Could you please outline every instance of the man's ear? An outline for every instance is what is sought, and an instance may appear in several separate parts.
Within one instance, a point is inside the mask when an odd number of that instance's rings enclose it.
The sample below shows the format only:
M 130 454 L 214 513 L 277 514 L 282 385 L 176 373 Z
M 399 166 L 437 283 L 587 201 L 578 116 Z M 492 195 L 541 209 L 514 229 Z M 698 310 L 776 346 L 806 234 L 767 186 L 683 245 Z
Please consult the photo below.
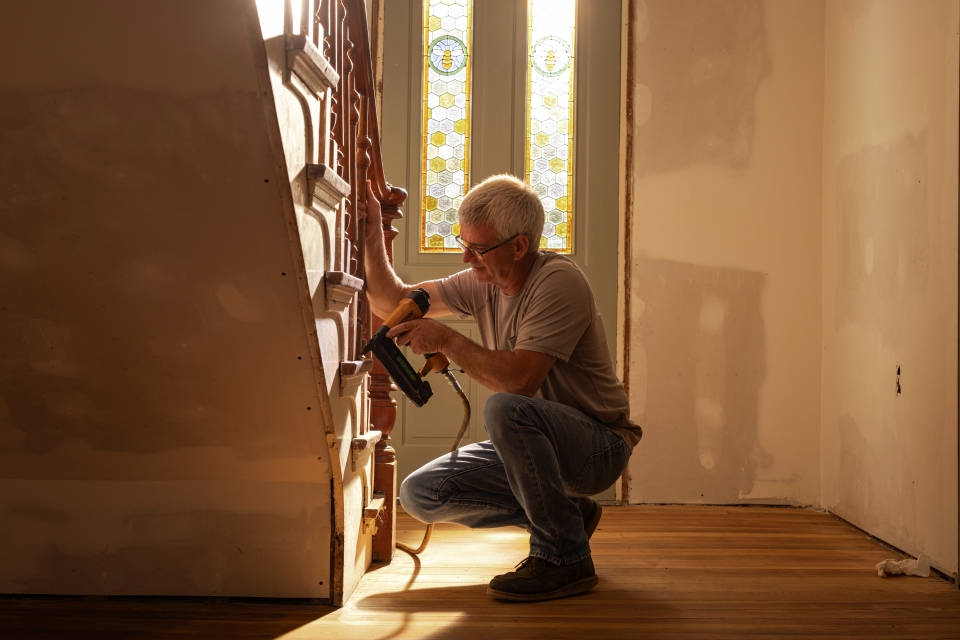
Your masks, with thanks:
M 517 237 L 517 245 L 515 245 L 517 248 L 514 255 L 514 259 L 518 261 L 522 259 L 528 252 L 530 245 L 530 240 L 524 235 L 522 234 Z

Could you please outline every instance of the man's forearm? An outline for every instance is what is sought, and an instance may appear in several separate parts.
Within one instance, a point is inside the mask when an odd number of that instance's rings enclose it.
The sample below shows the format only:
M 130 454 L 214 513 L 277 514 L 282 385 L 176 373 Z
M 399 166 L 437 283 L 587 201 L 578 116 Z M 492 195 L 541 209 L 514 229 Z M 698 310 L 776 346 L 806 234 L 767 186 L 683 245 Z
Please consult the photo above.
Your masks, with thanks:
M 453 330 L 450 339 L 444 344 L 443 353 L 475 380 L 485 387 L 495 392 L 505 392 L 528 396 L 533 396 L 539 388 L 543 378 L 532 379 L 528 374 L 528 369 L 518 365 L 518 355 L 511 351 L 497 351 L 484 348 Z
M 383 235 L 379 234 L 367 240 L 365 251 L 365 267 L 367 298 L 377 315 L 385 318 L 397 305 L 404 295 L 405 285 L 396 274 L 389 262 L 383 240 Z

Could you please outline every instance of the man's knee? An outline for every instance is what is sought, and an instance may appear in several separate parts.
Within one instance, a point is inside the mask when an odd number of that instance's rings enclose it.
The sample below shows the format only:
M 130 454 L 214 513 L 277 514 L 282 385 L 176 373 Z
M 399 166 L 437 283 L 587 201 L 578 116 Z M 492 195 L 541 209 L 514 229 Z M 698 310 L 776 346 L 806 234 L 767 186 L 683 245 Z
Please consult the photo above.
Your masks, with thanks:
M 422 468 L 409 475 L 401 484 L 399 491 L 399 500 L 405 512 L 422 522 L 427 523 L 432 522 L 431 512 L 438 502 L 433 498 L 425 480 Z
M 493 394 L 485 403 L 483 411 L 484 424 L 492 442 L 495 442 L 506 433 L 505 427 L 512 426 L 518 404 L 525 400 L 525 396 L 502 392 Z

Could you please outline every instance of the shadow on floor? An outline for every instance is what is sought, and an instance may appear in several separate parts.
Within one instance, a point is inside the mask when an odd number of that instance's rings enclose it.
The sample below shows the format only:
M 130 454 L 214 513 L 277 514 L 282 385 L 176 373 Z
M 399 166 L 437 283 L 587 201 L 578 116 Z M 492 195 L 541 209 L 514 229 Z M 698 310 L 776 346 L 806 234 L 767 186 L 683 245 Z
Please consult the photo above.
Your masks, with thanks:
M 644 611 L 643 618 L 658 617 L 669 620 L 675 617 L 676 611 L 664 601 L 607 587 L 601 575 L 600 584 L 590 593 L 563 599 L 536 603 L 499 602 L 487 596 L 487 583 L 452 586 L 413 588 L 359 598 L 351 604 L 353 611 L 341 614 L 339 621 L 350 625 L 354 616 L 358 619 L 376 612 L 379 617 L 392 611 L 394 629 L 384 635 L 371 635 L 366 637 L 388 640 L 400 638 L 495 638 L 503 640 L 518 638 L 584 638 L 584 632 L 591 627 L 591 620 L 602 621 L 603 631 L 597 633 L 604 638 L 637 636 L 636 612 Z
M 115 640 L 133 638 L 140 640 L 167 638 L 229 638 L 233 640 L 273 640 L 305 626 L 335 611 L 333 607 L 292 602 L 236 599 L 226 602 L 208 602 L 182 598 L 119 598 L 103 599 L 56 597 L 0 597 L 0 637 L 21 640 L 49 640 L 55 638 L 69 638 L 73 640 Z

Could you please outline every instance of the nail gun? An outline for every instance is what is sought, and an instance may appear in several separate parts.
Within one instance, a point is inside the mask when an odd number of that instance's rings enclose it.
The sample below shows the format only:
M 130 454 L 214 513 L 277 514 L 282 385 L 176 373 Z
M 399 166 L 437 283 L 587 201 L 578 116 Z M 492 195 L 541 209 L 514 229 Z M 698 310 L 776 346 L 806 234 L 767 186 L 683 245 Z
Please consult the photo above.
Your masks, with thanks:
M 389 317 L 383 320 L 382 325 L 363 349 L 362 354 L 372 352 L 385 368 L 402 392 L 419 407 L 423 406 L 433 394 L 430 384 L 422 378 L 430 372 L 444 372 L 450 363 L 442 353 L 425 354 L 426 361 L 419 371 L 415 370 L 394 342 L 385 336 L 389 330 L 402 323 L 423 317 L 429 308 L 429 294 L 422 288 L 413 291 L 401 300 L 399 304 Z
M 458 449 L 469 427 L 471 416 L 471 407 L 466 395 L 450 369 L 448 359 L 441 353 L 425 354 L 426 360 L 419 371 L 414 370 L 392 339 L 386 337 L 387 332 L 392 328 L 404 322 L 423 317 L 429 308 L 429 294 L 421 288 L 413 291 L 400 301 L 396 309 L 383 321 L 382 325 L 364 348 L 363 354 L 372 351 L 405 395 L 419 407 L 423 406 L 432 395 L 432 389 L 423 377 L 433 372 L 442 374 L 462 401 L 464 411 L 460 429 L 450 448 L 451 453 Z M 415 555 L 424 551 L 431 537 L 434 524 L 428 524 L 420 545 L 416 549 L 396 540 L 396 547 Z

